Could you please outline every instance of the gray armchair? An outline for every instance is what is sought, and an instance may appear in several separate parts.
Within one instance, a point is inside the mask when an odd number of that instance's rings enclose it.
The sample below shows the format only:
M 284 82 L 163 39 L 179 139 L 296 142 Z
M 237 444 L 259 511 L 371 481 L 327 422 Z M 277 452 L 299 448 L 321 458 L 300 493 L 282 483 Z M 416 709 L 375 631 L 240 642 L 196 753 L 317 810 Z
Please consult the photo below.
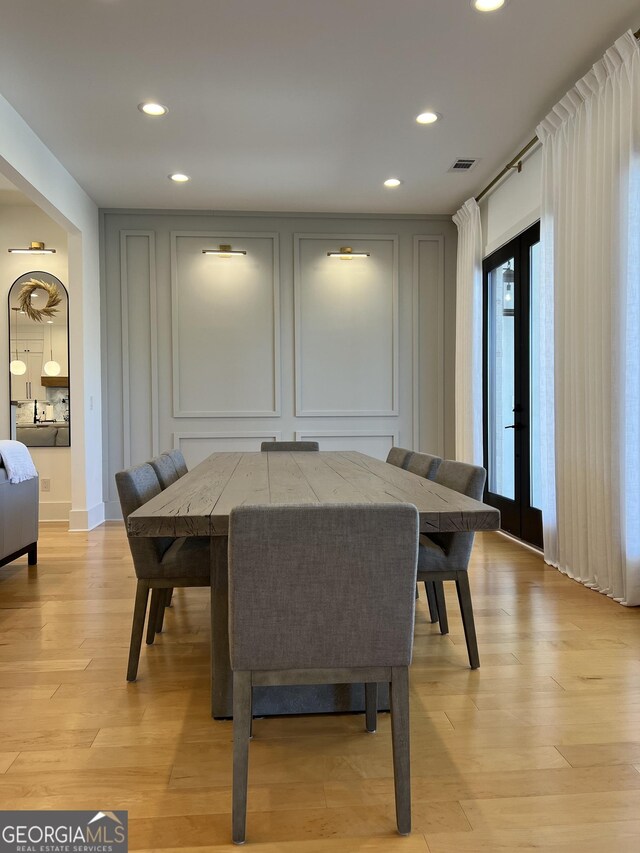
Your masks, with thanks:
M 188 473 L 188 468 L 183 453 L 178 449 L 173 449 L 163 454 L 169 456 L 173 462 L 179 477 L 181 477 Z
M 406 469 L 413 455 L 413 451 L 398 447 L 392 447 L 389 452 L 387 457 L 386 462 L 400 468 Z
M 171 485 L 179 479 L 181 475 L 179 474 L 173 459 L 169 453 L 163 453 L 158 456 L 150 460 L 149 463 L 154 469 L 162 490 Z
M 474 539 L 473 531 L 421 535 L 418 560 L 418 580 L 434 584 L 441 634 L 449 633 L 443 582 L 447 580 L 455 580 L 471 669 L 478 668 L 480 664 L 468 575 L 468 566 Z M 441 463 L 434 481 L 477 500 L 482 499 L 486 476 L 485 468 L 454 461 L 446 460 Z
M 412 473 L 430 480 L 434 480 L 438 470 L 442 461 L 441 457 L 423 453 L 415 452 L 410 455 L 406 469 Z M 437 603 L 438 599 L 434 582 L 425 581 L 425 588 L 431 623 L 438 622 L 438 610 Z
M 419 513 L 409 504 L 337 505 L 316 505 L 239 507 L 231 511 L 229 530 L 229 619 L 230 659 L 233 676 L 234 758 L 233 763 L 233 842 L 242 844 L 245 839 L 249 736 L 251 731 L 252 687 L 267 685 L 365 683 L 367 730 L 375 731 L 378 682 L 390 682 L 397 827 L 401 835 L 411 832 L 409 739 L 408 668 L 412 654 Z
M 438 470 L 442 461 L 440 457 L 424 453 L 414 452 L 408 462 L 407 466 L 407 470 L 417 475 L 434 481 Z
M 147 644 L 153 643 L 158 622 L 158 612 L 164 601 L 165 590 L 180 587 L 210 585 L 210 551 L 209 540 L 198 538 L 137 537 L 127 536 L 137 578 L 137 585 L 127 673 L 127 681 L 136 680 L 149 593 L 152 589 L 152 597 L 147 630 Z M 117 473 L 115 477 L 122 511 L 125 522 L 131 513 L 160 493 L 161 489 L 156 473 L 150 464 L 146 463 Z

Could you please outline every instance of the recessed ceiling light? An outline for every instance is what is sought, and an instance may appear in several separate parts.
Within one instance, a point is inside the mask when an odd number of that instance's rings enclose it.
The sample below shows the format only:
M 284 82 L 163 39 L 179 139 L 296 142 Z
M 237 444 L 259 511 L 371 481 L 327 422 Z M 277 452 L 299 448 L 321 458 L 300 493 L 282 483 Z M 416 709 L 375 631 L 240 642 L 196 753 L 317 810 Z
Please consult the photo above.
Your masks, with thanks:
M 472 0 L 472 6 L 477 10 L 483 12 L 491 12 L 499 9 L 506 5 L 506 0 Z
M 146 115 L 156 117 L 164 116 L 168 111 L 167 107 L 161 104 L 153 102 L 145 102 L 138 105 L 138 109 Z
M 181 173 L 175 173 L 168 176 L 171 181 L 178 183 L 185 183 L 191 180 L 188 175 Z
M 400 179 L 396 178 L 390 178 L 384 181 L 384 186 L 390 188 L 394 188 L 399 186 L 402 182 Z
M 437 122 L 441 117 L 438 113 L 431 111 L 426 111 L 416 116 L 416 122 L 420 124 L 431 124 Z

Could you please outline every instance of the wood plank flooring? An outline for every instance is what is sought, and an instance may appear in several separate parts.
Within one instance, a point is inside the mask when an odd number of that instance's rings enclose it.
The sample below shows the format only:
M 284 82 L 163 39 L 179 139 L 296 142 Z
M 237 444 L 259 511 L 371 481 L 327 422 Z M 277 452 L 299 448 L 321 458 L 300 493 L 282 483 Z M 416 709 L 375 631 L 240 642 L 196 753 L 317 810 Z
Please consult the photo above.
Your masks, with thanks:
M 471 580 L 482 667 L 470 672 L 455 593 L 448 591 L 451 634 L 443 638 L 428 620 L 423 590 L 418 604 L 414 660 L 411 670 L 413 833 L 409 839 L 395 835 L 389 717 L 382 714 L 376 735 L 365 734 L 363 718 L 351 716 L 256 720 L 251 744 L 248 843 L 260 853 L 374 853 L 397 850 L 403 853 L 504 853 L 534 848 L 555 853 L 635 853 L 640 850 L 640 610 L 624 608 L 558 574 L 534 554 L 496 534 L 478 534 L 472 559 Z M 127 685 L 125 675 L 135 581 L 123 527 L 113 522 L 87 534 L 70 534 L 59 524 L 42 525 L 37 568 L 27 568 L 26 557 L 0 569 L 0 809 L 128 809 L 131 850 L 236 850 L 230 843 L 231 724 L 209 718 L 209 590 L 177 590 L 162 633 L 153 647 L 143 647 L 138 682 Z

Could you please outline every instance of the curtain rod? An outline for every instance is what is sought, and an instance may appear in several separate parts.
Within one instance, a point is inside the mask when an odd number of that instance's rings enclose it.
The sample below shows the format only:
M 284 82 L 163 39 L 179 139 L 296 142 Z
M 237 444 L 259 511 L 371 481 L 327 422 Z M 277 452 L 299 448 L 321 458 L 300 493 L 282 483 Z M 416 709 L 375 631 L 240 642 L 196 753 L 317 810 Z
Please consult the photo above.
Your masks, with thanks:
M 507 174 L 513 169 L 517 169 L 520 173 L 522 169 L 522 158 L 532 149 L 539 144 L 538 136 L 536 136 L 526 144 L 485 188 L 474 198 L 478 204 L 484 196 Z M 640 29 L 634 33 L 635 38 L 640 40 Z

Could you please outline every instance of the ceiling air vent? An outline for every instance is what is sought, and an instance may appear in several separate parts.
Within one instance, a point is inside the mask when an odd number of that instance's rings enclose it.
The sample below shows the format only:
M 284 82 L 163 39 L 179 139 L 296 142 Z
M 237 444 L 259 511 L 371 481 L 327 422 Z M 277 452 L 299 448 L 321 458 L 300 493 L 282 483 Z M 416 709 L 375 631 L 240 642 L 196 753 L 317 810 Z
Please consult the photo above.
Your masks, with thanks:
M 447 171 L 452 172 L 458 172 L 458 173 L 470 171 L 475 165 L 478 161 L 477 158 L 458 158 Z

